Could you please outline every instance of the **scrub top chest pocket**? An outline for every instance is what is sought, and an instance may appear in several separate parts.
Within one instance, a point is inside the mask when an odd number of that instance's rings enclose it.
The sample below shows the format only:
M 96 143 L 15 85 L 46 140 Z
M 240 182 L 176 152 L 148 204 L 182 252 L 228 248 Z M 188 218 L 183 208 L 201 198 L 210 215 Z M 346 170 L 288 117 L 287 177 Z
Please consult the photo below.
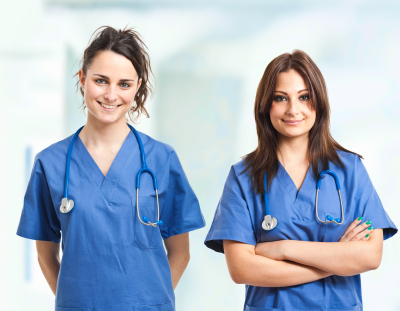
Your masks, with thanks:
M 136 197 L 131 197 L 132 207 L 132 214 L 134 226 L 135 236 L 135 241 L 139 248 L 144 249 L 154 249 L 158 248 L 161 244 L 162 238 L 160 230 L 160 226 L 155 227 L 143 225 L 138 218 L 136 202 Z M 157 204 L 155 195 L 139 195 L 139 207 L 140 217 L 146 217 L 152 221 L 157 218 Z

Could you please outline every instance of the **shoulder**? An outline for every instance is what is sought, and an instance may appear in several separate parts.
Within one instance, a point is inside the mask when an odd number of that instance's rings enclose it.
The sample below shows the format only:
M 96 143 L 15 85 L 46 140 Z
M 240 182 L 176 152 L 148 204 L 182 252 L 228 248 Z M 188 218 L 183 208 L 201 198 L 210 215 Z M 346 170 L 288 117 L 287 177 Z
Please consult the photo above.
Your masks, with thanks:
M 168 144 L 161 142 L 142 132 L 138 131 L 137 131 L 147 152 L 149 152 L 154 153 L 156 157 L 163 157 L 168 156 L 168 158 L 171 154 L 176 155 L 176 152 L 173 147 Z
M 65 158 L 67 155 L 68 150 L 70 142 L 71 142 L 73 135 L 70 136 L 64 139 L 49 146 L 38 153 L 35 158 L 35 163 L 36 161 L 45 162 L 60 162 L 60 158 Z
M 362 161 L 358 155 L 349 152 L 341 151 L 337 151 L 338 154 L 344 166 L 344 168 L 337 166 L 339 165 L 334 165 L 335 172 L 336 171 L 343 171 L 343 173 L 346 177 L 347 178 L 355 178 L 355 177 L 360 175 L 360 173 L 362 174 L 366 174 L 366 170 L 364 165 Z
M 245 160 L 243 159 L 232 165 L 231 169 L 235 174 L 237 178 L 240 178 L 242 174 L 243 175 L 247 175 L 246 172 L 244 172 L 246 168 L 245 164 Z
M 356 154 L 339 150 L 337 152 L 339 156 L 340 160 L 341 160 L 345 167 L 346 172 L 347 171 L 356 169 L 357 166 L 363 165 L 361 160 L 359 156 Z
M 339 150 L 337 150 L 337 154 L 338 154 L 342 162 L 347 166 L 346 164 L 353 165 L 357 162 L 361 160 L 360 159 L 358 155 L 353 153 Z
M 245 159 L 243 159 L 232 165 L 227 179 L 227 183 L 231 183 L 233 182 L 239 184 L 241 188 L 245 191 L 250 190 L 251 184 L 250 174 L 250 170 L 246 170 L 246 166 Z

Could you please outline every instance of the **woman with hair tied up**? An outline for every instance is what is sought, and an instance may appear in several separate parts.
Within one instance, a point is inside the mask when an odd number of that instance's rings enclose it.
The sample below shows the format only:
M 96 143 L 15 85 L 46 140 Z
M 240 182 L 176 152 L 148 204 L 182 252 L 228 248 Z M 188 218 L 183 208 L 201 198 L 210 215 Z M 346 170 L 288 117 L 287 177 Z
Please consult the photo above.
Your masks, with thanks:
M 36 240 L 39 264 L 46 279 L 56 297 L 55 311 L 113 311 L 171 311 L 175 310 L 174 291 L 189 261 L 189 232 L 205 225 L 196 196 L 190 186 L 177 156 L 173 148 L 137 131 L 127 123 L 127 115 L 131 119 L 148 114 L 144 106 L 151 91 L 149 79 L 151 72 L 150 61 L 144 45 L 137 32 L 131 29 L 117 30 L 111 27 L 100 27 L 84 53 L 78 83 L 87 112 L 87 123 L 74 134 L 40 152 L 36 157 L 24 201 L 24 205 L 17 234 L 22 237 Z M 59 256 L 61 236 L 63 254 L 61 262 Z
M 330 110 L 324 78 L 316 65 L 306 53 L 296 50 L 292 54 L 286 53 L 275 58 L 267 67 L 257 89 L 254 110 L 258 139 L 258 147 L 232 167 L 228 176 L 212 225 L 205 242 L 206 246 L 218 252 L 225 253 L 228 269 L 234 282 L 247 285 L 244 311 L 300 310 L 351 310 L 358 311 L 363 310 L 361 291 L 360 273 L 379 268 L 382 256 L 383 240 L 391 237 L 397 232 L 397 228 L 387 215 L 373 186 L 359 155 L 344 148 L 333 139 L 330 133 Z

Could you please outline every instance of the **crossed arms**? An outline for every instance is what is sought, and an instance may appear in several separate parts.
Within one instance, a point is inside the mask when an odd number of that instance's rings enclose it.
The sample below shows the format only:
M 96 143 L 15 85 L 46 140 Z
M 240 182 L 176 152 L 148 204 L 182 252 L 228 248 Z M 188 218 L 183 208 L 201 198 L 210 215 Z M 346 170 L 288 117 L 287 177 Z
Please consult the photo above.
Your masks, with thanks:
M 283 287 L 307 283 L 333 275 L 350 276 L 378 268 L 381 261 L 383 245 L 383 229 L 367 230 L 366 223 L 359 225 L 360 221 L 355 220 L 348 228 L 339 242 L 315 242 L 288 240 L 260 243 L 255 246 L 231 240 L 224 240 L 223 243 L 228 269 L 232 279 L 236 283 L 264 287 Z M 370 231 L 368 238 L 364 236 Z

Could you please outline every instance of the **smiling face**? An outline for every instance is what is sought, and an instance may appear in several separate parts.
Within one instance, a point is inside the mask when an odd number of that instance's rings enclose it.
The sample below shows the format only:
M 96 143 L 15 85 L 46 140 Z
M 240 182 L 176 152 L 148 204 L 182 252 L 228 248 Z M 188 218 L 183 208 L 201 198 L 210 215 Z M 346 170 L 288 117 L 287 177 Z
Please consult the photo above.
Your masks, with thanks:
M 88 121 L 104 124 L 125 123 L 125 116 L 133 104 L 136 93 L 140 86 L 141 82 L 135 69 L 130 60 L 121 55 L 111 51 L 101 51 L 94 59 L 92 63 L 87 69 L 86 76 L 81 69 L 79 72 L 79 77 L 81 85 L 84 90 L 84 102 L 88 110 Z
M 316 115 L 316 111 L 313 109 L 309 93 L 308 87 L 301 75 L 291 68 L 289 71 L 280 73 L 277 77 L 276 85 L 273 96 L 273 100 L 270 111 L 271 123 L 278 133 L 278 139 L 295 138 L 301 137 L 304 138 L 308 138 L 308 133 L 315 123 Z

